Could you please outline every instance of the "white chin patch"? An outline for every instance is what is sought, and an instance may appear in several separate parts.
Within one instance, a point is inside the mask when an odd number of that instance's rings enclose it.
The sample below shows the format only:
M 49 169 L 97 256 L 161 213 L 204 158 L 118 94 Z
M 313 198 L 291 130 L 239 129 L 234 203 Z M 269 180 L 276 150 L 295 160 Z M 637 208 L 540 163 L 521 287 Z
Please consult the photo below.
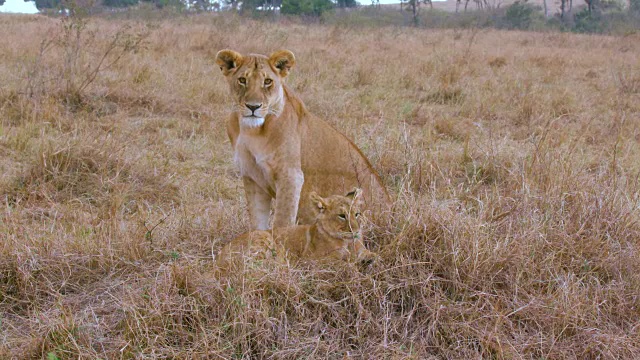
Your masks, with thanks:
M 254 117 L 243 117 L 241 123 L 242 127 L 253 128 L 259 127 L 263 125 L 265 120 L 264 118 Z

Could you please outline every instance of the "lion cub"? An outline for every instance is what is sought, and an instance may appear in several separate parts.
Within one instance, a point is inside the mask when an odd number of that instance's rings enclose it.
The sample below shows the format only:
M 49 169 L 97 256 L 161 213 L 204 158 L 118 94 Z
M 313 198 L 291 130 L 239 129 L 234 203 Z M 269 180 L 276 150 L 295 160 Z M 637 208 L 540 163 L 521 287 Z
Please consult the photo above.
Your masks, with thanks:
M 282 228 L 277 228 L 267 231 L 253 231 L 240 236 L 224 246 L 219 253 L 218 263 L 221 268 L 227 268 L 233 263 L 240 263 L 242 259 L 247 258 L 262 260 L 272 258 L 285 259 L 318 259 L 329 258 L 350 261 L 357 261 L 370 262 L 377 256 L 363 247 L 355 247 L 356 242 L 361 241 L 360 218 L 360 189 L 354 189 L 345 196 L 335 195 L 323 198 L 314 192 L 310 193 L 310 199 L 316 212 L 315 222 L 311 225 L 304 225 Z

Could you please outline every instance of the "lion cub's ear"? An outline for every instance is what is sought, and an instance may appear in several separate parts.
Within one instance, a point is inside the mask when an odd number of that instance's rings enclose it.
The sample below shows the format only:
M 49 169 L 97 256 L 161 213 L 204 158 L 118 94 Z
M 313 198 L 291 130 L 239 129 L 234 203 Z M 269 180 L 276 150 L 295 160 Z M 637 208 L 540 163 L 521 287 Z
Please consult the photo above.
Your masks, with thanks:
M 362 206 L 364 201 L 362 196 L 361 196 L 363 192 L 362 189 L 358 188 L 354 188 L 354 189 L 347 193 L 346 196 L 347 198 L 351 199 L 352 203 L 357 205 L 358 206 Z
M 354 188 L 354 189 L 347 193 L 345 196 L 353 200 L 354 199 L 358 198 L 361 195 L 362 191 L 360 188 Z
M 218 52 L 216 56 L 216 62 L 219 66 L 225 76 L 231 74 L 241 63 L 243 58 L 241 54 L 232 50 L 225 49 Z
M 320 196 L 315 192 L 311 192 L 310 194 L 310 198 L 313 205 L 313 208 L 321 213 L 324 212 L 328 205 L 325 199 Z
M 282 78 L 287 76 L 291 68 L 293 68 L 295 64 L 295 56 L 291 51 L 287 50 L 280 50 L 271 54 L 268 61 L 271 66 L 277 71 Z

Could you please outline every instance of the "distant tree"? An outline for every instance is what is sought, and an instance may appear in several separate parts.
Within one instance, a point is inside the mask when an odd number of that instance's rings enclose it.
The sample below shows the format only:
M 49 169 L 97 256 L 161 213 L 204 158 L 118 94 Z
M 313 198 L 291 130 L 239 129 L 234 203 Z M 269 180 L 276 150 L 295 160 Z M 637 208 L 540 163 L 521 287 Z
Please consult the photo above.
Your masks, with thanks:
M 356 7 L 359 5 L 357 1 L 355 0 L 336 0 L 336 6 L 340 8 L 349 8 Z
M 191 8 L 197 11 L 218 11 L 220 8 L 220 3 L 218 2 L 213 2 L 210 0 L 189 0 L 190 2 L 190 8 Z
M 640 0 L 629 0 L 629 11 L 636 14 L 640 14 Z
M 142 1 L 149 2 L 153 4 L 158 8 L 172 7 L 180 10 L 184 8 L 185 7 L 185 3 L 184 3 L 180 0 L 140 0 Z
M 262 4 L 262 0 L 242 0 L 241 3 L 240 10 L 239 8 L 239 13 L 243 15 L 247 13 L 247 12 L 251 12 L 255 10 L 256 8 Z
M 573 0 L 560 0 L 560 18 L 565 21 L 570 21 L 570 19 L 567 19 L 567 14 L 572 14 L 573 6 Z M 589 0 L 584 0 L 587 1 Z
M 585 33 L 601 33 L 604 31 L 602 17 L 600 13 L 595 11 L 589 11 L 589 9 L 583 9 L 574 15 L 573 23 L 574 23 L 572 31 L 576 32 Z
M 281 7 L 282 5 L 282 0 L 263 0 L 263 4 L 262 5 L 263 9 L 268 10 L 274 10 Z
M 505 24 L 508 28 L 513 29 L 520 29 L 524 30 L 529 28 L 533 19 L 536 10 L 533 6 L 525 2 L 521 2 L 517 0 L 514 3 L 507 7 L 504 18 Z
M 223 0 L 223 1 L 227 6 L 231 7 L 233 11 L 237 10 L 239 1 L 237 0 Z
M 138 0 L 102 0 L 102 4 L 107 7 L 126 7 L 138 4 Z
M 408 0 L 404 1 L 401 1 L 401 10 L 404 4 L 406 11 L 410 11 L 412 13 L 412 17 L 413 25 L 416 26 L 419 24 L 419 18 L 420 8 L 421 4 L 429 4 L 431 8 L 433 7 L 431 0 Z
M 314 16 L 318 17 L 324 13 L 332 9 L 334 5 L 330 0 L 282 0 L 281 13 L 285 14 L 298 15 Z
M 488 0 L 473 0 L 473 3 L 475 3 L 477 9 L 486 9 L 499 8 L 501 4 L 500 0 L 496 3 L 493 3 Z M 459 10 L 459 8 L 462 3 L 463 0 L 456 0 L 456 14 Z M 468 6 L 470 1 L 472 0 L 464 0 L 464 10 L 466 13 Z
M 585 0 L 586 4 L 587 4 L 587 8 L 589 13 L 592 13 L 596 5 L 597 1 L 598 0 Z
M 59 0 L 35 0 L 36 7 L 40 10 L 45 9 L 57 8 L 61 5 L 61 1 Z
M 240 14 L 245 14 L 248 12 L 252 12 L 258 9 L 262 11 L 271 11 L 277 8 L 281 7 L 282 0 L 242 0 L 240 8 Z
M 211 5 L 211 3 L 207 0 L 189 0 L 189 8 L 196 11 L 208 11 Z

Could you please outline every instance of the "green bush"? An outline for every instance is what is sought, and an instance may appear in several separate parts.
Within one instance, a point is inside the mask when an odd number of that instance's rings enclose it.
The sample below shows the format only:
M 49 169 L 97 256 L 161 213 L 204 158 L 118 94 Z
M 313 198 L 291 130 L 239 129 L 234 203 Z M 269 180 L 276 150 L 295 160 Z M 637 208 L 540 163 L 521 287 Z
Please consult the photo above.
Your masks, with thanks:
M 314 16 L 317 17 L 330 10 L 333 8 L 333 3 L 329 0 L 282 0 L 281 13 L 285 14 L 296 15 Z
M 138 0 L 103 0 L 102 3 L 104 6 L 111 7 L 126 7 L 138 4 Z
M 584 9 L 574 15 L 574 26 L 573 31 L 581 33 L 602 33 L 604 29 L 602 20 L 602 16 L 596 12 L 589 12 L 588 9 Z
M 181 0 L 140 0 L 145 2 L 149 2 L 155 5 L 155 7 L 159 9 L 168 8 L 172 8 L 178 10 L 183 10 L 185 6 L 185 2 L 184 4 Z
M 520 29 L 524 30 L 530 28 L 532 21 L 535 15 L 536 9 L 531 5 L 525 2 L 515 1 L 512 5 L 508 6 L 503 20 L 505 24 L 505 27 L 512 29 Z
M 38 10 L 56 8 L 61 4 L 61 0 L 35 0 L 36 6 Z
M 355 0 L 336 0 L 335 2 L 337 7 L 342 8 L 351 8 L 356 7 L 359 5 L 357 1 Z

